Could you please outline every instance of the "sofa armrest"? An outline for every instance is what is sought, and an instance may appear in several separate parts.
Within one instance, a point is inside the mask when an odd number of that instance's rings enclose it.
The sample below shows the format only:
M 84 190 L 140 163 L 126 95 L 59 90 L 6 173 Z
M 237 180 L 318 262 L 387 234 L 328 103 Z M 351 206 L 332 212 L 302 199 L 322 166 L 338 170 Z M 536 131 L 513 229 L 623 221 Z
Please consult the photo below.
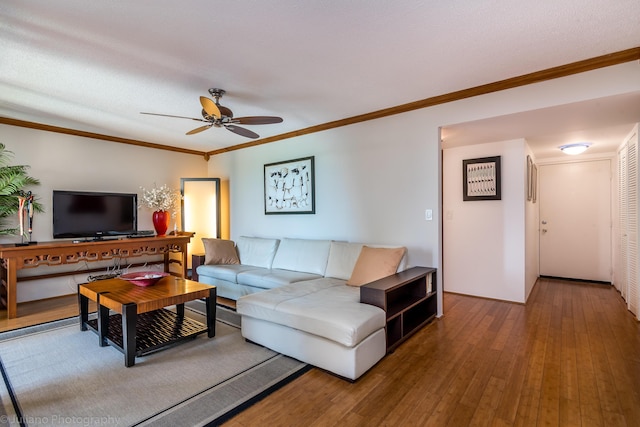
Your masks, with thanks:
M 196 281 L 198 281 L 198 278 L 197 267 L 205 264 L 205 254 L 192 254 L 192 259 L 191 276 L 191 280 Z

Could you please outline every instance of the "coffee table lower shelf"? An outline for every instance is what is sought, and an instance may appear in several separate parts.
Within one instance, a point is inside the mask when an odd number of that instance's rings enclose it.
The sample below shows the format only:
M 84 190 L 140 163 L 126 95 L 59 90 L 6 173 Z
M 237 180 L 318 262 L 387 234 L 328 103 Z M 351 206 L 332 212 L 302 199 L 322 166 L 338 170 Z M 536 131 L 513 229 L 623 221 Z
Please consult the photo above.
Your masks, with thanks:
M 136 347 L 135 356 L 139 357 L 180 343 L 186 340 L 194 339 L 199 335 L 208 331 L 207 325 L 185 316 L 180 317 L 175 312 L 164 309 L 137 314 L 136 339 Z M 106 338 L 108 343 L 126 355 L 123 342 L 122 316 L 116 313 L 109 316 L 109 326 Z M 87 324 L 98 336 L 98 319 L 88 320 Z

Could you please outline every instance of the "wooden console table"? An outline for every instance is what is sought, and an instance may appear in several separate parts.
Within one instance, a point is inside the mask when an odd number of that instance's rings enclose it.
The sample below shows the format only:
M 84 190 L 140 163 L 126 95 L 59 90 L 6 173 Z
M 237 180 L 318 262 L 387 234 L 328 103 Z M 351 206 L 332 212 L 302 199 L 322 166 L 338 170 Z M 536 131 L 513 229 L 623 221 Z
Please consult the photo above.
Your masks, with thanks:
M 13 244 L 0 244 L 0 273 L 2 284 L 0 288 L 0 300 L 7 309 L 7 318 L 18 318 L 17 307 L 17 295 L 18 270 L 43 266 L 54 266 L 84 262 L 106 261 L 119 258 L 139 257 L 149 255 L 164 255 L 164 268 L 166 272 L 170 272 L 170 253 L 181 254 L 180 262 L 181 266 L 180 277 L 187 278 L 187 245 L 195 233 L 184 232 L 176 235 L 155 236 L 92 241 L 81 241 L 76 244 L 72 241 L 44 242 L 26 246 L 17 246 Z M 62 273 L 68 275 L 80 273 L 76 271 Z

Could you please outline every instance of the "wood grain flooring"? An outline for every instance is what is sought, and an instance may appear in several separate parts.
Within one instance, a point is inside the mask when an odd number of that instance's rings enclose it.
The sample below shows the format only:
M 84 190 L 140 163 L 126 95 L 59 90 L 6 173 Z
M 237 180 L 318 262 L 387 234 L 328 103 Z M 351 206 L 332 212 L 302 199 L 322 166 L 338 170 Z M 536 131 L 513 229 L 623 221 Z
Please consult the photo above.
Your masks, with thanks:
M 225 427 L 272 426 L 627 426 L 640 426 L 640 325 L 627 310 L 618 292 L 609 286 L 554 280 L 539 280 L 527 304 L 522 305 L 450 294 L 444 296 L 444 316 L 425 327 L 356 382 L 351 384 L 316 368 L 226 422 Z
M 445 316 L 426 326 L 353 384 L 318 369 L 313 369 L 226 422 L 225 427 L 274 426 L 552 426 L 640 426 L 640 324 L 627 310 L 618 292 L 609 286 L 545 279 L 540 279 L 526 305 L 515 304 L 446 293 L 444 297 Z M 0 331 L 70 316 L 77 315 L 77 303 L 74 297 L 22 304 L 20 318 L 7 320 L 5 311 L 0 311 Z

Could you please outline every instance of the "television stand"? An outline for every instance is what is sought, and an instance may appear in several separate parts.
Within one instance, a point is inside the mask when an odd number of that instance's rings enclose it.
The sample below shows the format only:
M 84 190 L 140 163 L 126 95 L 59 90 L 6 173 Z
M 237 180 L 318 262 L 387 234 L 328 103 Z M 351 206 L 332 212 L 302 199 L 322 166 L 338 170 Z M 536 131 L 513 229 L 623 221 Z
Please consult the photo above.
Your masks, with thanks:
M 154 236 L 132 239 L 123 238 L 94 241 L 75 241 L 43 242 L 26 246 L 15 246 L 15 244 L 0 244 L 0 301 L 7 310 L 7 319 L 18 318 L 17 305 L 17 295 L 18 271 L 29 268 L 36 268 L 42 266 L 54 266 L 84 262 L 108 261 L 119 258 L 127 258 L 154 255 L 164 255 L 164 272 L 170 272 L 170 264 L 176 262 L 180 264 L 180 271 L 171 273 L 182 278 L 187 278 L 187 245 L 195 233 L 183 232 L 176 235 Z M 170 259 L 170 254 L 180 255 L 180 260 Z M 62 274 L 68 275 L 81 274 L 77 271 L 70 271 Z

